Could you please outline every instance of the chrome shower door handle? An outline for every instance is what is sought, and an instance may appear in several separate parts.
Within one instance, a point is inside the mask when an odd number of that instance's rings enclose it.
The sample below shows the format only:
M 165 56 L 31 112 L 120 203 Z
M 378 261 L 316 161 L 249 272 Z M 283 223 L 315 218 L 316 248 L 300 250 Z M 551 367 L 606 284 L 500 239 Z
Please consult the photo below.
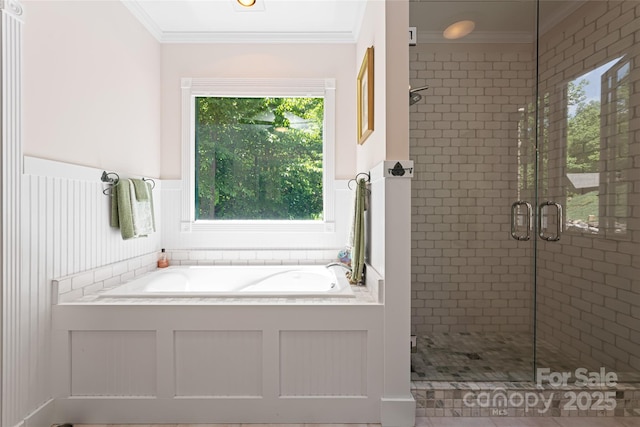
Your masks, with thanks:
M 511 235 L 515 240 L 522 241 L 526 241 L 530 240 L 531 236 L 531 224 L 532 208 L 531 204 L 525 201 L 520 200 L 513 203 L 511 207 Z M 518 233 L 518 228 L 517 219 L 523 217 L 518 214 L 519 208 L 521 206 L 525 206 L 526 210 L 525 218 L 526 226 L 526 234 L 522 235 Z
M 558 203 L 551 201 L 547 201 L 540 204 L 538 214 L 538 227 L 539 237 L 544 240 L 549 241 L 559 241 L 561 237 L 563 217 L 563 213 L 562 206 Z M 552 207 L 556 207 L 556 231 L 555 235 L 545 235 L 543 227 L 543 219 L 547 220 L 546 213 L 546 209 Z

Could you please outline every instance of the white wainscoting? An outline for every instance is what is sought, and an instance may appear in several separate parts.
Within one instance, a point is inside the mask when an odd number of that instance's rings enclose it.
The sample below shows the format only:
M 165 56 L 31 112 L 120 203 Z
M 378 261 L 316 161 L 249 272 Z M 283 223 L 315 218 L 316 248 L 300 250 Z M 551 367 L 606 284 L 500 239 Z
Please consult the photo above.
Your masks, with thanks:
M 242 423 L 379 423 L 382 394 L 383 344 L 383 305 L 169 305 L 160 301 L 157 305 L 120 305 L 116 306 L 65 304 L 55 306 L 53 314 L 55 333 L 54 346 L 56 414 L 54 421 L 78 424 Z
M 103 185 L 100 181 L 102 170 L 47 160 L 25 157 L 21 185 L 22 216 L 20 225 L 22 266 L 20 284 L 15 286 L 9 301 L 4 301 L 10 309 L 4 316 L 11 323 L 12 334 L 5 351 L 11 350 L 12 356 L 4 359 L 10 376 L 7 380 L 7 392 L 2 399 L 10 399 L 5 426 L 19 424 L 25 415 L 36 411 L 52 397 L 51 371 L 59 368 L 51 362 L 52 279 L 77 273 L 134 257 L 160 251 L 160 231 L 147 238 L 122 241 L 119 230 L 109 227 L 109 198 L 102 193 Z M 159 212 L 160 191 L 154 191 L 156 212 Z
M 118 229 L 109 226 L 110 206 L 110 197 L 103 194 L 106 184 L 99 181 L 103 170 L 30 157 L 24 157 L 23 193 L 24 199 L 23 210 L 26 221 L 23 238 L 30 250 L 25 259 L 33 266 L 34 262 L 41 266 L 47 265 L 46 279 L 59 278 L 160 250 L 161 202 L 161 181 L 156 179 L 156 187 L 153 192 L 157 232 L 145 238 L 123 240 Z M 42 276 L 44 271 L 39 268 L 36 274 L 30 267 L 31 274 Z

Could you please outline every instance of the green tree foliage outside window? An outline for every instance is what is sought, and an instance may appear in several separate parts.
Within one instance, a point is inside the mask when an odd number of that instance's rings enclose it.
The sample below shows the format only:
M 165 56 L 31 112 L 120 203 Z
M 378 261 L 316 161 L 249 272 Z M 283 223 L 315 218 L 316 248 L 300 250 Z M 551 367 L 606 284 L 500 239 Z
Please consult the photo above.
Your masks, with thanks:
M 600 117 L 601 105 L 599 100 L 592 99 L 588 100 L 584 89 L 589 85 L 589 81 L 585 79 L 577 79 L 568 83 L 568 103 L 567 134 L 567 147 L 566 170 L 567 174 L 586 174 L 599 172 L 600 149 L 601 140 Z M 598 188 L 573 189 L 570 185 L 567 190 L 567 201 L 566 218 L 569 225 L 595 226 L 599 215 L 599 193 Z
M 255 98 L 195 97 L 196 118 L 195 123 L 195 206 L 197 220 L 317 220 L 322 219 L 323 209 L 323 134 L 324 98 Z
M 599 100 L 586 100 L 585 88 L 590 82 L 584 80 L 569 82 L 568 88 L 569 108 L 573 107 L 575 111 L 568 119 L 568 126 L 567 137 L 568 141 L 567 158 L 567 172 L 572 173 L 599 172 L 600 148 L 600 119 L 601 105 Z

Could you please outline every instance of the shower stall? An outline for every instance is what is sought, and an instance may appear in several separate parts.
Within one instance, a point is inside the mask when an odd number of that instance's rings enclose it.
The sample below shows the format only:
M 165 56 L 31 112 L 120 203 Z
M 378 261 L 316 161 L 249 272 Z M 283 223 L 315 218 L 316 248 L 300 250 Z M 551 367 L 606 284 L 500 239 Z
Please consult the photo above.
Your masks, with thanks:
M 412 333 L 417 335 L 417 352 L 412 354 L 412 381 L 535 381 L 538 373 L 569 372 L 568 381 L 575 381 L 577 368 L 615 373 L 619 382 L 637 382 L 640 369 L 640 3 L 636 1 L 423 1 L 411 3 L 411 24 L 419 29 L 418 45 L 411 48 L 411 86 L 429 86 L 422 99 L 411 106 L 411 153 L 416 173 L 412 186 Z M 475 30 L 463 39 L 445 41 L 440 34 L 452 19 L 477 19 Z

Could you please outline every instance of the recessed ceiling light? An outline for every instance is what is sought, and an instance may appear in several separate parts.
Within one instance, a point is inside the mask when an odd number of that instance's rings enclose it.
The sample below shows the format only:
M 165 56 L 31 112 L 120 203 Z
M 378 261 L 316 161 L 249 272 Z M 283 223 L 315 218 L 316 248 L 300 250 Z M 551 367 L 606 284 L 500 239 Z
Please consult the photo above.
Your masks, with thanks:
M 235 12 L 265 12 L 265 0 L 230 0 L 232 5 Z M 217 0 L 215 1 L 221 1 Z M 223 1 L 229 1 L 225 0 Z
M 448 39 L 458 39 L 464 37 L 473 31 L 475 27 L 475 22 L 470 20 L 462 20 L 464 21 L 459 21 L 452 24 L 445 29 L 443 33 L 443 36 Z

